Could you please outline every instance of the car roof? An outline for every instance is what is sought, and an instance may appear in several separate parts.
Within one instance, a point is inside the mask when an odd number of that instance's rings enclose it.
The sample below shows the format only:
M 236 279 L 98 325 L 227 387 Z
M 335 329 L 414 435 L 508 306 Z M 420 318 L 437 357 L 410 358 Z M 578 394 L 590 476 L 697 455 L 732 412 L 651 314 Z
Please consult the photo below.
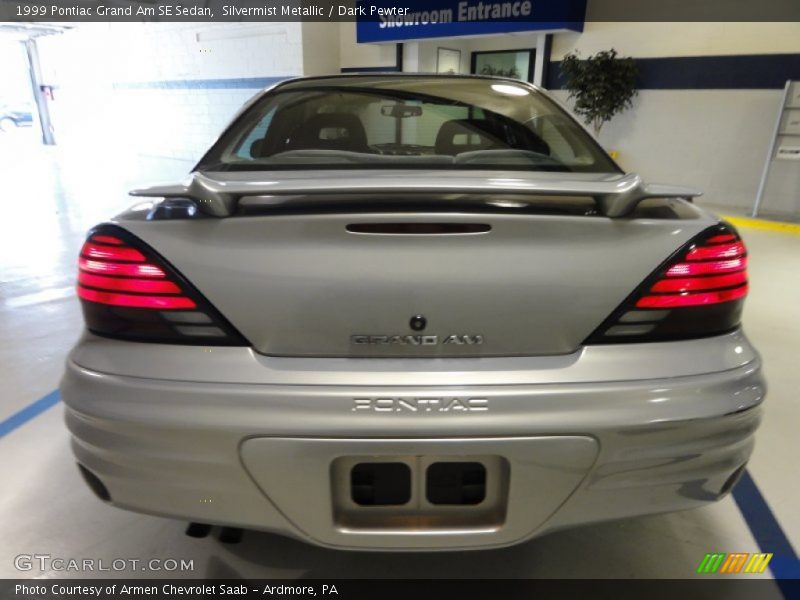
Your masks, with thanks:
M 459 80 L 473 80 L 491 82 L 502 81 L 539 89 L 535 85 L 521 80 L 503 77 L 480 75 L 417 73 L 381 72 L 383 73 L 350 73 L 333 75 L 302 77 L 292 78 L 280 83 L 276 86 L 285 89 L 296 89 L 313 88 L 322 85 L 361 86 L 381 85 L 401 80 L 406 81 L 436 81 Z

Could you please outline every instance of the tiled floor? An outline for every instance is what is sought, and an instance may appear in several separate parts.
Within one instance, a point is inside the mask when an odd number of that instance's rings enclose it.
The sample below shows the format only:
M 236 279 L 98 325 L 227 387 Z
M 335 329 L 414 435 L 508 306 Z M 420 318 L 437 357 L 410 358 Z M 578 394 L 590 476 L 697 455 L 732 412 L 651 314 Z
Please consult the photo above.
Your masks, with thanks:
M 552 534 L 521 546 L 497 551 L 432 554 L 402 553 L 368 554 L 325 550 L 268 534 L 247 533 L 239 545 L 224 545 L 213 537 L 199 540 L 184 536 L 184 523 L 130 513 L 99 503 L 82 483 L 70 454 L 60 404 L 0 438 L 0 577 L 52 577 L 79 574 L 15 569 L 14 558 L 21 554 L 42 554 L 67 558 L 174 558 L 194 561 L 194 570 L 181 575 L 194 577 L 691 577 L 705 552 L 756 552 L 759 548 L 732 498 L 699 510 L 602 524 Z M 75 258 L 86 229 L 132 203 L 124 192 L 140 183 L 180 177 L 191 166 L 174 161 L 42 149 L 34 144 L 12 144 L 0 140 L 3 218 L 0 225 L 0 422 L 56 388 L 65 356 L 83 326 L 74 294 Z M 746 308 L 746 330 L 764 356 L 770 389 L 766 414 L 749 470 L 794 546 L 800 545 L 800 517 L 797 512 L 800 403 L 800 278 L 798 274 L 800 235 L 744 230 L 752 257 L 752 292 Z

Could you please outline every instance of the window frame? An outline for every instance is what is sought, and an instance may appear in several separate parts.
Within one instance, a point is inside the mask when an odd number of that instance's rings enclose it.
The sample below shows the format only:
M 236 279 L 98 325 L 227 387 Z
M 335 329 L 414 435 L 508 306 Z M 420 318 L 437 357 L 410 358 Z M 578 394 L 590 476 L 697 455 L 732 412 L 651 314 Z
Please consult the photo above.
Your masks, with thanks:
M 219 162 L 225 146 L 231 146 L 229 135 L 257 112 L 260 105 L 275 95 L 286 92 L 299 92 L 312 93 L 322 91 L 358 92 L 363 91 L 379 94 L 390 93 L 399 98 L 404 96 L 414 100 L 424 98 L 427 94 L 399 89 L 353 85 L 353 81 L 366 80 L 441 80 L 449 78 L 455 79 L 482 80 L 487 85 L 505 82 L 525 86 L 543 102 L 585 134 L 581 139 L 589 149 L 599 154 L 610 170 L 580 171 L 576 173 L 591 173 L 626 174 L 594 137 L 563 105 L 537 86 L 529 82 L 507 78 L 475 75 L 423 76 L 416 74 L 399 74 L 379 77 L 365 74 L 339 76 L 324 76 L 290 79 L 280 82 L 258 94 L 249 100 L 192 169 L 192 171 L 263 171 L 326 170 L 412 169 L 420 167 L 398 164 L 389 166 L 383 165 L 360 164 L 349 166 L 340 164 L 286 165 L 263 166 L 256 168 L 246 165 L 236 165 Z M 485 167 L 489 170 L 506 171 L 527 171 L 511 167 L 497 168 Z M 427 95 L 436 100 L 442 100 L 437 96 Z M 454 170 L 464 168 L 453 165 Z M 454 104 L 461 103 L 454 99 Z M 465 170 L 475 170 L 471 167 Z

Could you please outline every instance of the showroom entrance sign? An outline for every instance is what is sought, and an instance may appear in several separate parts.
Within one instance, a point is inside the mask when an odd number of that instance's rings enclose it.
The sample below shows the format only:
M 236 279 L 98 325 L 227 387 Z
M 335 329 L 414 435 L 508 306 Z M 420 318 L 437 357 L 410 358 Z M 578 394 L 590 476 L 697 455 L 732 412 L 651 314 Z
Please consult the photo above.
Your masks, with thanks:
M 365 13 L 357 17 L 357 41 L 361 43 L 394 42 L 421 39 L 459 37 L 529 31 L 582 31 L 586 12 L 586 0 L 407 0 L 401 3 L 394 0 L 371 0 L 358 3 L 365 8 Z

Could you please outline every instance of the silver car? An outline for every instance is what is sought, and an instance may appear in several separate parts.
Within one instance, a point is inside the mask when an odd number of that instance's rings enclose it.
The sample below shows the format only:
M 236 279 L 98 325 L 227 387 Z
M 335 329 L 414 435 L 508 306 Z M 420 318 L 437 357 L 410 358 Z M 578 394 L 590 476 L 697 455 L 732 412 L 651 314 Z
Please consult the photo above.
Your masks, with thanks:
M 331 548 L 409 550 L 488 548 L 515 544 L 553 530 L 595 521 L 697 507 L 727 495 L 750 457 L 765 393 L 759 357 L 739 327 L 747 287 L 746 250 L 734 228 L 691 203 L 692 189 L 643 183 L 637 175 L 625 175 L 579 124 L 542 90 L 518 81 L 479 76 L 364 75 L 298 79 L 278 84 L 250 101 L 183 183 L 134 191 L 142 203 L 91 231 L 81 252 L 78 289 L 87 328 L 68 360 L 61 388 L 76 459 L 87 482 L 102 499 L 122 508 L 201 523 L 275 532 Z

